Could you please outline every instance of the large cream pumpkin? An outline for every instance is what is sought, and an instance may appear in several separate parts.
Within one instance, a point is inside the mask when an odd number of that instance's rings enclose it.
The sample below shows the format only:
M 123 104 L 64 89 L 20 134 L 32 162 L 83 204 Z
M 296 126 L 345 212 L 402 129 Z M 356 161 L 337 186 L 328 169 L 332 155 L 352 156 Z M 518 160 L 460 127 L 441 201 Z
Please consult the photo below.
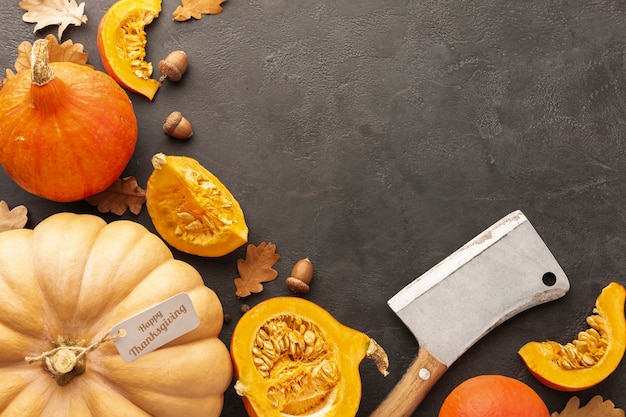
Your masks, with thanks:
M 227 348 L 218 337 L 223 323 L 222 306 L 216 294 L 205 286 L 199 273 L 187 263 L 174 259 L 171 252 L 161 240 L 138 223 L 122 220 L 107 223 L 96 215 L 61 213 L 47 218 L 33 229 L 20 229 L 0 233 L 0 415 L 27 417 L 68 417 L 217 416 L 221 413 L 224 393 L 232 380 L 232 366 Z M 198 328 L 131 362 L 123 361 L 113 341 L 106 336 L 112 327 L 142 311 L 181 292 L 187 293 L 200 319 Z M 69 378 L 53 377 L 41 361 L 27 362 L 26 357 L 38 357 L 60 343 L 92 347 L 83 355 L 84 361 L 80 367 L 84 372 Z

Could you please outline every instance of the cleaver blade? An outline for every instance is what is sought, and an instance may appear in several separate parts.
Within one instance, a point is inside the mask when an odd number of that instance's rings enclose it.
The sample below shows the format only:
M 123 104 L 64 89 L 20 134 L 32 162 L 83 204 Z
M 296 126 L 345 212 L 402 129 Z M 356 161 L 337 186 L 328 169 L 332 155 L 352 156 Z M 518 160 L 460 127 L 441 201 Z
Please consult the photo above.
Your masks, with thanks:
M 503 218 L 409 284 L 390 299 L 388 304 L 415 336 L 419 345 L 417 357 L 397 385 L 370 417 L 409 417 L 445 371 L 468 349 L 491 330 L 513 316 L 531 307 L 560 298 L 568 292 L 570 286 L 566 275 L 537 232 L 522 212 L 517 210 Z

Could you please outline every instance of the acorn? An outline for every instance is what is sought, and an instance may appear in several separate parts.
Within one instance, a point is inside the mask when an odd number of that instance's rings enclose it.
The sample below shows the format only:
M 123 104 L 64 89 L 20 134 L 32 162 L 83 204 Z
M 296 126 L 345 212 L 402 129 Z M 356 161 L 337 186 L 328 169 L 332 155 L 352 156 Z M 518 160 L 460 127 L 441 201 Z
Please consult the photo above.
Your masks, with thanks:
M 188 65 L 188 59 L 187 55 L 184 51 L 179 50 L 169 53 L 165 59 L 159 61 L 158 65 L 159 71 L 163 74 L 159 81 L 162 82 L 166 79 L 176 82 L 180 80 L 187 69 Z
M 295 293 L 305 293 L 309 292 L 313 274 L 313 266 L 311 262 L 307 257 L 298 261 L 294 266 L 289 277 L 285 281 L 288 288 Z
M 163 126 L 163 130 L 166 135 L 179 139 L 187 139 L 191 137 L 193 133 L 192 125 L 179 111 L 175 111 L 168 116 L 164 122 Z

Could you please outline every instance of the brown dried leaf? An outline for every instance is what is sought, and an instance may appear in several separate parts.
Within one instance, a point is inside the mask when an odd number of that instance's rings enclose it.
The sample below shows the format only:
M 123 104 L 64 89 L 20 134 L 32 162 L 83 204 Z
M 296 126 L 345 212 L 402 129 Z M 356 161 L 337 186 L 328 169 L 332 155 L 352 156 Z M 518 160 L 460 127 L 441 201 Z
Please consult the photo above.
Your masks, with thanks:
M 75 43 L 71 40 L 67 40 L 60 45 L 55 35 L 49 34 L 44 38 L 49 41 L 48 45 L 50 62 L 71 62 L 82 65 L 92 66 L 86 64 L 88 59 L 88 54 L 83 51 L 83 45 L 79 43 Z M 18 47 L 18 56 L 14 65 L 16 72 L 25 69 L 30 69 L 31 65 L 30 58 L 33 45 L 27 41 L 23 41 Z
M 624 417 L 625 413 L 623 409 L 616 408 L 613 402 L 609 400 L 604 401 L 600 394 L 592 398 L 584 407 L 580 408 L 580 399 L 575 396 L 570 399 L 561 413 L 554 412 L 550 417 Z
M 27 221 L 27 209 L 24 205 L 17 206 L 10 210 L 7 203 L 3 200 L 0 203 L 0 232 L 15 229 L 19 229 L 24 227 Z
M 236 294 L 239 298 L 248 296 L 252 293 L 258 293 L 262 291 L 263 287 L 262 283 L 272 281 L 278 276 L 278 272 L 271 267 L 279 260 L 280 255 L 275 252 L 276 246 L 275 244 L 263 242 L 257 246 L 250 244 L 247 246 L 246 259 L 238 259 L 237 266 L 240 276 L 234 280 L 236 288 Z
M 141 211 L 142 206 L 146 200 L 146 194 L 145 190 L 139 187 L 135 178 L 131 176 L 115 181 L 108 189 L 98 194 L 85 198 L 90 205 L 97 206 L 98 211 L 102 213 L 106 213 L 110 212 L 117 215 L 123 215 L 128 208 L 133 214 L 138 215 Z
M 182 0 L 182 4 L 177 7 L 173 14 L 173 20 L 178 21 L 186 21 L 193 17 L 195 19 L 201 19 L 203 14 L 218 14 L 222 12 L 221 4 L 226 0 Z
M 58 25 L 58 38 L 61 39 L 64 31 L 70 24 L 77 26 L 87 22 L 87 17 L 84 13 L 85 3 L 77 4 L 76 0 L 22 0 L 18 6 L 27 11 L 22 17 L 23 21 L 30 23 L 36 23 L 34 32 L 45 27 L 52 25 Z

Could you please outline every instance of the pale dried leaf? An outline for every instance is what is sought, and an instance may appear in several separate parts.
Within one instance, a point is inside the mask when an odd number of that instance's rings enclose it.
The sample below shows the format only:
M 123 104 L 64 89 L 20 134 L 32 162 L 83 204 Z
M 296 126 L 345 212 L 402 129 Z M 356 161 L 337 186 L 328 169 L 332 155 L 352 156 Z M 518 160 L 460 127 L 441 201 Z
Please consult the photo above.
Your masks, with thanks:
M 49 42 L 49 62 L 71 62 L 82 65 L 86 65 L 89 55 L 83 51 L 83 45 L 79 43 L 75 43 L 70 39 L 66 40 L 61 45 L 54 35 L 49 34 L 45 37 Z
M 625 417 L 625 413 L 623 409 L 616 408 L 614 403 L 609 400 L 605 400 L 599 395 L 595 395 L 584 407 L 580 408 L 580 400 L 578 397 L 574 396 L 570 399 L 561 413 L 554 412 L 550 417 Z
M 237 297 L 244 297 L 248 296 L 252 293 L 258 293 L 262 291 L 263 287 L 262 283 L 272 281 L 278 276 L 278 272 L 272 268 L 281 256 L 275 252 L 276 244 L 262 242 L 257 247 L 250 243 L 247 247 L 245 259 L 238 259 L 237 266 L 240 277 L 235 279 L 236 293 Z
M 25 22 L 32 23 L 36 23 L 34 32 L 50 25 L 58 25 L 58 38 L 61 39 L 64 31 L 70 24 L 77 26 L 87 22 L 87 17 L 84 13 L 85 3 L 77 4 L 76 0 L 22 0 L 18 5 L 23 9 L 27 11 L 22 18 Z
M 83 51 L 83 45 L 79 43 L 75 43 L 71 40 L 67 40 L 60 44 L 54 35 L 49 34 L 44 38 L 48 41 L 49 58 L 49 62 L 70 62 L 91 67 L 87 62 L 89 55 Z M 16 72 L 25 69 L 30 69 L 31 65 L 30 59 L 33 45 L 27 41 L 23 41 L 18 47 L 18 56 L 14 65 Z
M 138 215 L 141 211 L 142 205 L 146 202 L 145 190 L 140 187 L 134 177 L 130 176 L 115 181 L 108 189 L 98 194 L 86 198 L 86 201 L 90 204 L 97 207 L 98 211 L 102 213 L 112 213 L 120 216 L 124 214 L 128 208 L 133 214 Z
M 14 66 L 15 70 L 18 72 L 23 69 L 30 69 L 30 58 L 32 49 L 32 45 L 29 41 L 24 41 L 19 44 L 17 51 L 18 53 Z
M 27 209 L 24 205 L 17 206 L 10 210 L 7 203 L 3 199 L 0 203 L 0 233 L 8 230 L 17 229 L 23 228 L 26 224 L 27 220 Z
M 182 0 L 182 2 L 173 13 L 173 20 L 178 21 L 185 21 L 191 18 L 197 19 L 201 19 L 203 14 L 218 14 L 222 12 L 221 4 L 226 0 Z

